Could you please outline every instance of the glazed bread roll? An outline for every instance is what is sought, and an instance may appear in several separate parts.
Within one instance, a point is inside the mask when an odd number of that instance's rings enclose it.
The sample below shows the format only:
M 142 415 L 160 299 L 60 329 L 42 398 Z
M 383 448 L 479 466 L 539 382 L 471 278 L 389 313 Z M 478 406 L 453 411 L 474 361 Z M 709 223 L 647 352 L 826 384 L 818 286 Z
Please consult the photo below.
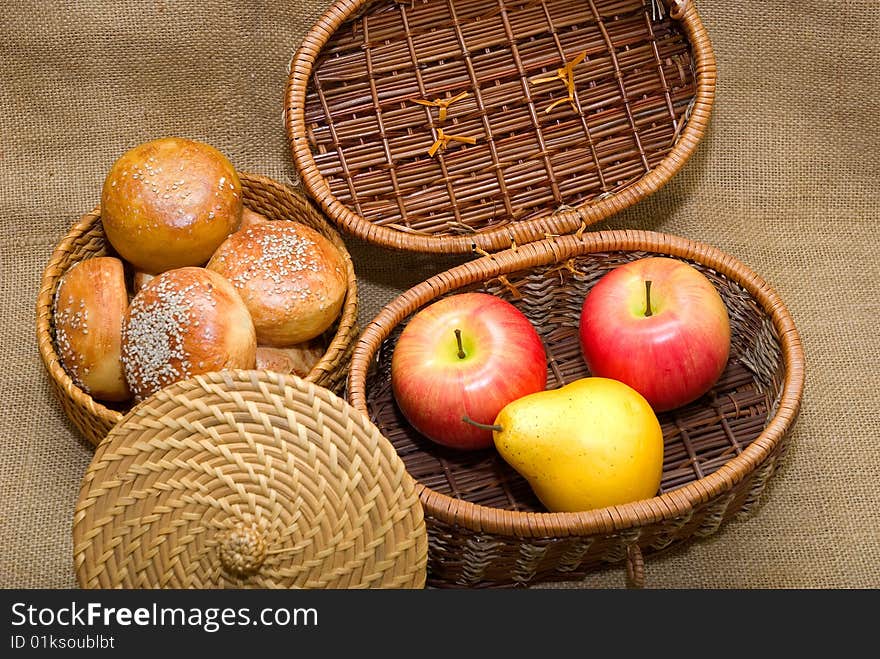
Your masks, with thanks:
M 253 324 L 244 303 L 231 284 L 216 273 L 197 267 L 186 267 L 165 272 L 151 280 L 132 300 L 122 328 L 122 361 L 125 377 L 136 399 L 142 400 L 159 389 L 172 383 L 201 373 L 236 368 L 253 368 L 255 364 L 256 339 Z
M 206 144 L 176 137 L 167 137 L 139 145 L 126 152 L 112 166 L 103 185 L 101 201 L 101 218 L 108 239 L 120 256 L 140 271 L 153 274 L 180 267 L 204 265 L 227 236 L 238 228 L 243 207 L 240 182 L 232 163 L 216 149 Z
M 334 322 L 340 312 L 347 289 L 343 257 L 328 239 L 306 225 L 291 221 L 270 221 L 233 233 L 218 249 L 206 267 L 228 279 L 240 294 L 253 319 L 259 344 L 276 347 L 284 347 L 307 341 L 321 334 Z
M 286 348 L 281 348 L 266 346 L 258 346 L 256 352 L 256 368 L 260 370 L 269 370 L 286 374 L 294 374 L 300 377 L 306 377 L 324 354 L 326 349 L 322 341 L 314 340 Z
M 242 216 L 239 228 L 240 231 L 262 223 L 269 221 L 265 216 L 261 214 L 244 207 L 242 211 Z
M 111 257 L 96 257 L 76 263 L 61 278 L 54 300 L 54 319 L 57 347 L 61 365 L 78 387 L 95 398 L 107 401 L 123 401 L 130 398 L 131 394 L 125 380 L 121 363 L 121 328 L 128 304 L 123 265 L 119 259 Z
M 140 271 L 134 271 L 132 278 L 132 285 L 133 293 L 136 294 L 148 283 L 156 276 Z

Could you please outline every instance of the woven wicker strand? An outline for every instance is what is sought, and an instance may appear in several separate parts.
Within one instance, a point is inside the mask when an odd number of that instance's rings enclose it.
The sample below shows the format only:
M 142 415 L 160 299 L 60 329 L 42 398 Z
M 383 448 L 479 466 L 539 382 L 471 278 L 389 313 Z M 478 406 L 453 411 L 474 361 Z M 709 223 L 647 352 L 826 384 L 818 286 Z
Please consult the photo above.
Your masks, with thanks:
M 669 13 L 658 12 L 659 0 L 542 0 L 538 2 L 455 0 L 337 0 L 310 30 L 291 62 L 286 98 L 285 122 L 293 157 L 306 189 L 334 223 L 363 239 L 396 249 L 430 252 L 493 251 L 554 235 L 570 233 L 615 214 L 663 186 L 689 158 L 706 130 L 714 98 L 716 67 L 711 45 L 693 2 L 667 2 Z M 553 82 L 553 72 L 574 64 L 570 99 L 562 78 Z M 427 149 L 450 134 L 476 143 L 446 142 L 435 154 Z M 456 99 L 440 119 L 438 103 Z
M 435 276 L 393 299 L 364 330 L 355 347 L 350 367 L 348 395 L 353 406 L 367 415 L 392 442 L 418 484 L 429 533 L 429 584 L 440 586 L 501 586 L 578 577 L 604 563 L 628 560 L 632 582 L 641 581 L 641 551 L 648 554 L 694 538 L 713 534 L 726 519 L 752 511 L 784 454 L 787 436 L 798 414 L 804 382 L 804 354 L 792 319 L 778 295 L 757 275 L 739 261 L 713 247 L 672 236 L 647 231 L 611 231 L 572 235 L 540 241 L 471 261 Z M 434 445 L 411 428 L 396 407 L 390 387 L 390 358 L 399 333 L 413 313 L 441 296 L 478 289 L 505 298 L 522 310 L 540 332 L 548 352 L 548 385 L 549 389 L 588 375 L 577 339 L 578 316 L 585 293 L 607 271 L 628 261 L 658 253 L 691 262 L 716 284 L 729 311 L 733 333 L 730 363 L 709 394 L 683 408 L 659 415 L 666 445 L 661 489 L 654 498 L 623 505 L 577 513 L 547 513 L 526 483 L 492 451 L 461 453 Z
M 36 305 L 37 337 L 41 358 L 49 374 L 51 383 L 65 413 L 74 425 L 93 445 L 97 445 L 122 418 L 126 408 L 104 405 L 79 388 L 61 367 L 54 340 L 53 301 L 61 277 L 74 264 L 85 259 L 108 254 L 110 247 L 105 238 L 100 220 L 100 208 L 82 217 L 55 249 L 44 271 Z M 327 350 L 305 378 L 337 392 L 344 386 L 348 360 L 357 334 L 357 282 L 352 261 L 342 239 L 305 197 L 270 179 L 252 174 L 240 173 L 245 205 L 272 220 L 291 219 L 307 225 L 323 234 L 338 248 L 345 262 L 348 291 L 339 319 L 329 331 Z
M 85 588 L 418 588 L 424 587 L 427 543 L 423 516 L 413 482 L 390 444 L 365 417 L 327 390 L 296 377 L 261 371 L 225 371 L 200 376 L 168 386 L 134 408 L 100 444 L 82 482 L 73 522 L 74 561 L 78 583 Z

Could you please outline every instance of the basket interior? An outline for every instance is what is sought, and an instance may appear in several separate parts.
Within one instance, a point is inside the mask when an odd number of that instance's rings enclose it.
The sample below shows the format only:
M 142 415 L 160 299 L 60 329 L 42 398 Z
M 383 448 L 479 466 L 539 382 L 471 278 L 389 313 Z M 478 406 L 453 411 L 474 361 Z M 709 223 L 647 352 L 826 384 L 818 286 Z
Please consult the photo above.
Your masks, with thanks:
M 696 92 L 693 52 L 681 25 L 667 16 L 658 0 L 377 0 L 342 24 L 317 58 L 305 97 L 305 125 L 314 161 L 336 199 L 367 222 L 410 233 L 437 236 L 472 234 L 501 227 L 510 222 L 536 218 L 613 194 L 644 177 L 671 151 L 686 121 Z M 474 145 L 451 139 L 432 156 L 428 151 L 440 137 L 440 128 L 447 135 L 474 139 Z M 418 104 L 417 100 L 446 102 L 464 92 L 468 95 L 449 104 L 441 122 L 440 107 Z M 560 69 L 570 63 L 572 94 Z
M 663 431 L 665 451 L 660 493 L 668 492 L 713 473 L 755 441 L 776 411 L 783 377 L 780 342 L 768 314 L 748 292 L 737 283 L 696 262 L 688 261 L 710 279 L 719 291 L 730 315 L 732 334 L 730 360 L 719 381 L 704 397 L 684 407 L 658 415 Z M 396 341 L 407 321 L 400 323 L 383 343 L 366 378 L 367 404 L 371 419 L 392 442 L 413 478 L 434 491 L 484 506 L 515 511 L 545 511 L 526 481 L 504 462 L 493 448 L 471 453 L 444 448 L 423 437 L 406 422 L 394 400 L 390 380 L 390 363 Z M 548 388 L 553 389 L 589 374 L 581 354 L 578 338 L 578 323 L 584 297 L 595 282 L 616 265 L 655 254 L 643 251 L 588 253 L 561 264 L 533 268 L 473 286 L 452 291 L 479 290 L 499 296 L 514 304 L 527 316 L 541 335 L 548 355 Z

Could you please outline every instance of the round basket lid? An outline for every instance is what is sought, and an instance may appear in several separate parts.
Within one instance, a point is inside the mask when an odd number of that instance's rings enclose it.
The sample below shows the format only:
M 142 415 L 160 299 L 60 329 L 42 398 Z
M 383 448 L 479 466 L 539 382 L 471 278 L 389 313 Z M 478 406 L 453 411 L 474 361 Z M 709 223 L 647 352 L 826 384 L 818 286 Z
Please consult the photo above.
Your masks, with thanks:
M 329 391 L 298 378 L 260 371 L 227 371 L 204 375 L 169 386 L 138 405 L 116 425 L 98 447 L 82 483 L 73 523 L 75 571 L 83 588 L 316 588 L 423 588 L 426 576 L 427 539 L 423 515 L 413 481 L 392 446 L 363 415 Z

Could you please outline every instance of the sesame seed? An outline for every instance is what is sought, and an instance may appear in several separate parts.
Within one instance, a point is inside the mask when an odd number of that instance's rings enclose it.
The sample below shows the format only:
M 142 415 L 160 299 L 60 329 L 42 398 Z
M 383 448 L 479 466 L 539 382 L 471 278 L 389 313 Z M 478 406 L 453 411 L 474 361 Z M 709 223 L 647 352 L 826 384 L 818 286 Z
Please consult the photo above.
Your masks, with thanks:
M 82 376 L 89 374 L 88 368 L 83 368 L 82 360 L 83 356 L 72 348 L 70 332 L 79 330 L 84 334 L 88 334 L 88 311 L 85 307 L 85 302 L 80 299 L 78 307 L 72 294 L 68 294 L 65 305 L 60 294 L 67 276 L 63 276 L 59 282 L 53 302 L 55 329 L 55 338 L 61 366 L 68 374 L 76 386 L 90 394 L 89 389 L 82 380 Z M 77 306 L 78 310 L 74 312 L 71 308 Z

